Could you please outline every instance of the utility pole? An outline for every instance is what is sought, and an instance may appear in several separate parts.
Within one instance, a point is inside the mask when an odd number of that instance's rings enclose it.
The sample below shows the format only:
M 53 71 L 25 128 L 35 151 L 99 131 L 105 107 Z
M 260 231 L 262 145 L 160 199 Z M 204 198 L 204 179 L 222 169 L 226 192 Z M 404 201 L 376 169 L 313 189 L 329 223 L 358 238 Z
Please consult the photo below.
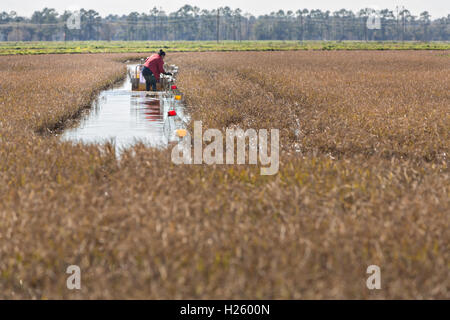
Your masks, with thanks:
M 363 16 L 362 20 L 362 24 L 364 29 L 364 35 L 363 33 L 364 41 L 366 41 L 366 43 L 368 39 L 367 34 L 367 26 L 365 22 L 366 22 Z M 368 19 L 368 18 L 369 17 L 365 18 Z
M 402 16 L 403 20 L 402 38 L 402 41 L 404 41 L 404 39 L 406 31 L 406 22 L 405 11 L 403 7 L 403 12 Z
M 396 6 L 396 22 L 397 40 L 399 40 L 399 8 L 400 7 Z
M 301 35 L 301 39 L 300 39 L 303 44 L 304 38 L 304 32 L 303 17 L 303 12 L 300 12 L 300 19 Z
M 161 7 L 160 6 L 158 12 L 158 16 L 157 20 L 159 24 L 158 32 L 160 41 L 165 40 L 164 38 L 163 25 L 163 8 Z M 156 16 L 155 18 L 155 26 L 156 24 Z
M 217 43 L 219 43 L 220 31 L 220 9 L 221 8 L 217 9 L 217 28 L 216 26 L 217 30 Z
M 398 7 L 400 6 L 396 6 L 397 14 L 397 31 L 398 35 L 400 34 L 399 29 L 399 16 L 401 13 L 402 17 L 402 32 L 401 39 L 402 43 L 404 41 L 405 25 L 405 8 L 404 6 Z M 399 11 L 400 8 L 400 13 Z
M 16 41 L 20 41 L 22 39 L 19 39 L 19 22 L 16 22 L 16 27 L 15 31 L 16 37 Z
M 245 30 L 246 34 L 245 36 L 245 40 L 250 40 L 250 17 L 251 17 L 250 15 L 246 15 L 245 24 Z
M 239 42 L 241 42 L 242 32 L 241 16 L 240 13 L 238 17 L 239 29 Z

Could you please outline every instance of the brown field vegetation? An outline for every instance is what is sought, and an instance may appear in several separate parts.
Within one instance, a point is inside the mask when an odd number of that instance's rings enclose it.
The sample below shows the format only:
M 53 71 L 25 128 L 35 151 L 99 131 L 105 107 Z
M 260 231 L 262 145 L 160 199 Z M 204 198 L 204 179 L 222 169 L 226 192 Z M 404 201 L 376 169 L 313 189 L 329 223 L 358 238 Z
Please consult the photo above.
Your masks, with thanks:
M 279 128 L 281 132 L 281 161 L 279 174 L 272 177 L 260 177 L 258 168 L 250 166 L 175 166 L 170 163 L 170 151 L 156 151 L 138 145 L 118 159 L 112 145 L 92 146 L 62 142 L 51 132 L 61 128 L 87 106 L 98 90 L 123 76 L 126 67 L 118 61 L 128 59 L 130 55 L 64 55 L 0 57 L 0 298 L 55 298 L 222 299 L 419 298 L 449 298 L 449 177 L 448 162 L 449 144 L 450 58 L 438 52 L 254 52 L 249 53 L 203 53 L 173 54 L 168 58 L 180 66 L 179 85 L 184 92 L 193 119 L 203 120 L 204 127 L 223 129 L 235 125 L 245 128 Z M 382 271 L 382 290 L 370 292 L 365 286 L 367 265 L 378 264 Z M 74 263 L 82 269 L 82 290 L 73 292 L 66 289 L 66 268 Z

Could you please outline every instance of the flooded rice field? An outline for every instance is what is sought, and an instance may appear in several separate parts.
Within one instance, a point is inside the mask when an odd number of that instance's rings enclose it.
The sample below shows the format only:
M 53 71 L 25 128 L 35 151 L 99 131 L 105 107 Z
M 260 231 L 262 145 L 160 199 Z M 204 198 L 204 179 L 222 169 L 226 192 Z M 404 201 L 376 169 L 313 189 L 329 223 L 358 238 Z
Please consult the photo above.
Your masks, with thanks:
M 151 147 L 166 148 L 170 143 L 178 140 L 175 130 L 184 128 L 189 120 L 185 113 L 185 109 L 181 100 L 177 100 L 175 95 L 172 91 L 148 93 L 144 91 L 132 91 L 132 74 L 137 65 L 128 65 L 127 77 L 124 82 L 100 93 L 99 97 L 94 101 L 89 111 L 80 121 L 77 127 L 66 129 L 61 136 L 61 140 L 88 143 L 98 143 L 113 142 L 118 152 L 139 142 Z

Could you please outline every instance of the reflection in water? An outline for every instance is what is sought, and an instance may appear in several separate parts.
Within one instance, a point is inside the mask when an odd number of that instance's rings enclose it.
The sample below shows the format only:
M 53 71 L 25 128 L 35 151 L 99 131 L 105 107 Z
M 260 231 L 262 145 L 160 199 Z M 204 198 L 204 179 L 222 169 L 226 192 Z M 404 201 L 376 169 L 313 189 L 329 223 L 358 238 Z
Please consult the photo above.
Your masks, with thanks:
M 188 120 L 184 113 L 183 105 L 174 99 L 173 95 L 165 93 L 157 93 L 149 97 L 146 92 L 131 92 L 131 78 L 128 76 L 124 83 L 111 89 L 102 92 L 97 100 L 93 103 L 92 110 L 80 121 L 80 125 L 76 128 L 66 130 L 62 135 L 62 140 L 90 143 L 102 143 L 114 140 L 117 151 L 130 146 L 138 142 L 142 142 L 149 146 L 161 148 L 167 147 L 169 143 L 177 140 L 175 133 L 176 129 L 184 127 Z M 168 117 L 168 110 L 176 110 L 177 117 Z M 134 70 L 134 66 L 128 66 L 129 70 Z

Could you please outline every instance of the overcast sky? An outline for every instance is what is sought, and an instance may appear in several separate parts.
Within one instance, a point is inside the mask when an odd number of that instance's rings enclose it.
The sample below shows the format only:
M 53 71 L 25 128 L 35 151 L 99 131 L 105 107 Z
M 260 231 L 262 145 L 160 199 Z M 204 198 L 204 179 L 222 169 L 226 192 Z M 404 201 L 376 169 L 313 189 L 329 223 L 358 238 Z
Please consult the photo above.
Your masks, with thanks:
M 281 0 L 274 1 L 270 0 L 172 0 L 162 1 L 140 0 L 48 0 L 0 0 L 0 11 L 15 11 L 22 16 L 30 16 L 36 10 L 40 10 L 45 7 L 54 8 L 61 13 L 65 10 L 72 10 L 82 8 L 95 10 L 103 16 L 110 13 L 117 14 L 127 14 L 133 11 L 142 12 L 147 12 L 155 6 L 162 7 L 166 12 L 171 12 L 176 10 L 185 4 L 195 5 L 203 9 L 211 9 L 223 6 L 228 6 L 233 9 L 240 8 L 244 11 L 257 15 L 279 10 L 279 9 L 296 11 L 301 8 L 329 10 L 333 11 L 344 8 L 356 11 L 364 7 L 379 8 L 387 8 L 394 10 L 397 5 L 402 5 L 411 11 L 413 15 L 417 15 L 426 10 L 435 18 L 446 16 L 450 13 L 450 0 L 404 0 L 400 1 L 394 0 Z

